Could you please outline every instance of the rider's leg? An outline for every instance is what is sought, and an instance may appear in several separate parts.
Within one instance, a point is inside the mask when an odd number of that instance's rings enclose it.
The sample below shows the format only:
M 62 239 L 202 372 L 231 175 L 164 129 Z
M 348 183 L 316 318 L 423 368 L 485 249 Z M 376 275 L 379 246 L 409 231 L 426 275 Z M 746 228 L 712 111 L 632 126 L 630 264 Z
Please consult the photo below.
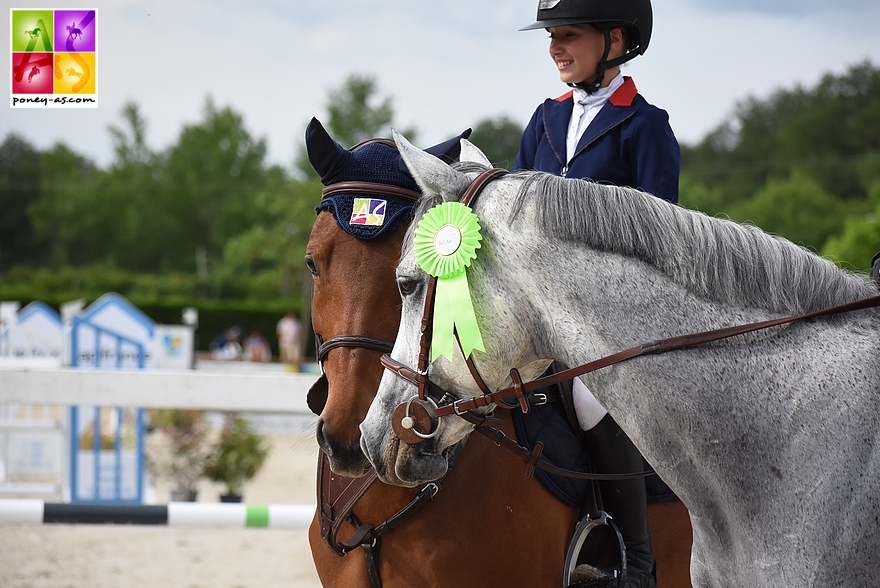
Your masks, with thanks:
M 656 584 L 654 558 L 650 543 L 647 522 L 647 502 L 644 479 L 640 477 L 618 481 L 599 482 L 604 509 L 617 524 L 626 545 L 627 583 L 630 588 L 653 588 Z M 589 391 L 578 379 L 574 382 L 574 402 L 579 422 L 590 427 L 584 434 L 594 459 L 597 471 L 603 473 L 616 473 L 639 472 L 644 468 L 642 456 L 618 425 L 607 413 L 601 416 L 604 410 L 589 406 L 591 401 L 585 399 Z M 592 415 L 589 419 L 583 415 Z M 598 404 L 593 398 L 592 403 Z

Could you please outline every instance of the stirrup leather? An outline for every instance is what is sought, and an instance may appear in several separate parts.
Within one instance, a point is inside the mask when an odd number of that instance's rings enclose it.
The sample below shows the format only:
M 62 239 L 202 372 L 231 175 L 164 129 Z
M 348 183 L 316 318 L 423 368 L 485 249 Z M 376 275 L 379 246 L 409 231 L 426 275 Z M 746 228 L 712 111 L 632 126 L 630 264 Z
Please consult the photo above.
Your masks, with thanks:
M 585 516 L 577 525 L 566 556 L 564 567 L 563 588 L 624 588 L 626 581 L 626 550 L 622 535 L 610 515 L 600 510 L 596 518 Z

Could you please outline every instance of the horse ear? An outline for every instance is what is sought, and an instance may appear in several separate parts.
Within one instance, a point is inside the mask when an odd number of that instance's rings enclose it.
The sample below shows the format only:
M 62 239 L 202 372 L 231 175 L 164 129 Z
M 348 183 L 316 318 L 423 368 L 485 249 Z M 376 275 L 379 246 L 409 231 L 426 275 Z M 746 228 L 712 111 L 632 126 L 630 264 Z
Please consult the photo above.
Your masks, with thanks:
M 307 127 L 305 135 L 305 139 L 309 161 L 321 177 L 322 183 L 326 185 L 326 180 L 333 177 L 348 165 L 352 156 L 350 152 L 333 139 L 318 120 L 313 117 Z
M 436 156 L 449 165 L 458 157 L 461 150 L 461 140 L 466 140 L 473 131 L 469 127 L 458 136 L 426 149 L 424 151 Z
M 411 175 L 422 189 L 428 194 L 441 196 L 445 200 L 455 200 L 466 190 L 469 183 L 467 176 L 455 170 L 435 156 L 415 147 L 407 141 L 405 137 L 393 129 L 392 134 L 399 151 Z
M 461 144 L 461 155 L 460 160 L 463 162 L 469 162 L 478 163 L 490 168 L 492 167 L 492 164 L 482 151 L 475 145 L 463 137 L 460 142 Z

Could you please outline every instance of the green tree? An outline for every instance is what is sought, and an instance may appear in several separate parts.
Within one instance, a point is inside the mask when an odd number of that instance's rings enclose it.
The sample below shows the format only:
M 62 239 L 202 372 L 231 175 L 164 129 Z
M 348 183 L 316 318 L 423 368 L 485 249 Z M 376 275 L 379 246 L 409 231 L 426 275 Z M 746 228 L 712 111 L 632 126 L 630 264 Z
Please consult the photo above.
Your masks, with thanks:
M 880 192 L 880 151 L 875 151 L 864 154 L 859 160 L 857 166 L 857 172 L 862 187 L 868 195 L 870 199 L 875 199 Z
M 101 183 L 100 196 L 102 205 L 115 212 L 110 233 L 111 237 L 104 260 L 118 267 L 141 271 L 167 271 L 186 267 L 180 252 L 186 241 L 185 228 L 181 225 L 182 218 L 176 214 L 178 203 L 186 198 L 186 194 L 175 194 L 169 185 L 166 170 L 166 156 L 152 151 L 146 144 L 146 122 L 142 117 L 136 104 L 127 102 L 121 113 L 122 124 L 108 126 L 116 157 Z
M 58 145 L 41 156 L 41 198 L 29 208 L 36 234 L 50 246 L 49 262 L 52 266 L 102 264 L 137 270 L 156 270 L 166 267 L 170 249 L 162 239 L 167 236 L 167 199 L 159 184 L 163 164 L 161 157 L 151 152 L 144 142 L 146 125 L 135 104 L 129 103 L 121 110 L 122 125 L 109 127 L 116 156 L 108 171 L 99 170 L 63 145 Z
M 680 205 L 693 210 L 697 210 L 712 216 L 724 213 L 725 209 L 723 200 L 723 196 L 719 188 L 710 188 L 705 184 L 699 181 L 689 174 L 683 173 L 680 178 L 679 193 L 680 191 L 679 201 Z
M 818 181 L 822 187 L 840 199 L 857 199 L 865 197 L 859 177 L 859 163 L 864 155 L 880 150 L 880 70 L 869 62 L 854 65 L 842 75 L 826 74 L 814 88 L 780 89 L 765 100 L 749 97 L 738 104 L 732 116 L 695 146 L 682 146 L 682 170 L 710 187 L 720 187 L 727 205 L 749 199 L 772 177 L 782 176 L 797 167 Z
M 0 146 L 0 271 L 16 264 L 37 263 L 43 260 L 46 251 L 37 246 L 33 228 L 28 212 L 29 207 L 39 200 L 41 171 L 39 151 L 18 135 L 9 134 Z
M 492 164 L 510 169 L 514 162 L 518 152 L 524 125 L 518 124 L 505 115 L 495 118 L 488 118 L 480 120 L 475 126 L 469 140 L 482 150 Z
M 393 116 L 392 100 L 389 96 L 375 104 L 374 96 L 376 92 L 375 79 L 371 76 L 351 75 L 340 89 L 333 93 L 333 99 L 328 100 L 328 131 L 341 144 L 351 146 L 376 136 L 382 131 L 387 136 Z
M 111 229 L 113 210 L 103 206 L 96 196 L 101 174 L 91 163 L 62 144 L 57 145 L 41 155 L 40 199 L 29 207 L 29 215 L 36 235 L 47 248 L 48 256 L 43 261 L 54 268 L 69 264 L 80 265 L 92 263 L 106 251 L 107 242 Z
M 254 203 L 254 197 L 267 186 L 269 174 L 284 175 L 280 168 L 269 170 L 265 164 L 266 147 L 265 139 L 254 140 L 245 128 L 242 117 L 227 107 L 219 110 L 209 98 L 206 102 L 203 122 L 184 127 L 177 142 L 170 150 L 167 162 L 168 184 L 174 199 L 168 204 L 171 215 L 182 223 L 180 253 L 185 258 L 195 260 L 198 251 L 204 251 L 208 259 L 218 260 L 227 241 L 262 220 Z
M 123 107 L 121 114 L 125 127 L 113 125 L 108 126 L 114 146 L 116 157 L 113 167 L 123 168 L 133 165 L 148 165 L 154 162 L 156 156 L 146 144 L 146 130 L 147 124 L 140 114 L 137 104 L 132 102 L 127 102 Z
M 866 272 L 870 270 L 871 260 L 874 254 L 880 251 L 880 223 L 877 219 L 880 214 L 880 206 L 875 211 L 862 217 L 850 217 L 846 219 L 844 229 L 840 234 L 829 239 L 821 251 L 822 255 L 849 269 Z
M 753 222 L 766 231 L 781 235 L 796 243 L 819 250 L 829 237 L 841 230 L 843 224 L 842 205 L 815 180 L 805 173 L 795 169 L 786 179 L 771 179 L 753 198 L 730 209 L 730 216 L 736 220 Z
M 247 276 L 252 288 L 257 289 L 264 296 L 280 296 L 284 298 L 302 299 L 305 291 L 311 284 L 310 275 L 302 263 L 315 215 L 314 207 L 321 201 L 321 185 L 314 182 L 301 183 L 295 180 L 283 180 L 257 195 L 254 205 L 266 221 L 254 225 L 229 240 L 224 250 L 223 271 L 229 274 Z
M 328 94 L 327 107 L 328 119 L 322 123 L 333 138 L 344 147 L 348 148 L 371 138 L 391 136 L 391 126 L 394 116 L 391 98 L 378 99 L 375 79 L 371 76 L 354 74 L 348 77 L 340 88 L 331 90 Z M 306 180 L 317 180 L 318 176 L 310 164 L 305 146 L 301 145 L 295 159 L 295 167 Z M 399 129 L 412 143 L 418 138 L 415 128 Z
M 839 234 L 828 239 L 821 251 L 822 255 L 827 257 L 844 267 L 859 271 L 869 271 L 873 256 L 880 251 L 880 208 L 880 179 L 870 185 L 868 192 L 868 200 L 874 207 L 871 211 L 863 214 L 852 214 L 846 218 L 843 230 Z

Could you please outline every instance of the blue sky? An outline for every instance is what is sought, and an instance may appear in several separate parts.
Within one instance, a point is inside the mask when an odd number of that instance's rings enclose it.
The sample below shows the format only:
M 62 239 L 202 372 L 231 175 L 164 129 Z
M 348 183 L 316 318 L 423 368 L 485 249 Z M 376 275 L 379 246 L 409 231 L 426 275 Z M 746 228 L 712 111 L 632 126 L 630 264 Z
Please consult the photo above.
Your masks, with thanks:
M 534 20 L 537 0 L 320 0 L 252 0 L 246 3 L 229 0 L 117 0 L 106 2 L 4 0 L 16 8 L 98 8 L 98 110 L 26 110 L 9 108 L 0 106 L 0 139 L 14 130 L 41 149 L 60 141 L 104 166 L 113 159 L 108 125 L 117 123 L 124 102 L 136 101 L 147 121 L 147 141 L 156 150 L 173 144 L 183 125 L 200 121 L 206 98 L 241 113 L 252 136 L 267 138 L 270 162 L 290 166 L 310 117 L 325 118 L 329 96 L 351 73 L 374 75 L 381 97 L 392 97 L 398 127 L 417 127 L 417 143 L 426 147 L 486 118 L 506 115 L 524 125 L 539 102 L 566 92 L 547 54 L 547 35 L 542 31 L 517 32 Z M 764 98 L 778 88 L 814 84 L 826 73 L 842 74 L 849 66 L 867 59 L 880 66 L 880 1 L 860 0 L 654 0 L 655 25 L 649 51 L 625 67 L 646 99 L 669 112 L 672 127 L 682 142 L 694 143 L 729 116 L 736 103 L 750 96 Z M 2 11 L 2 30 L 10 31 L 9 10 Z M 10 79 L 8 56 L 1 66 L 4 77 Z

